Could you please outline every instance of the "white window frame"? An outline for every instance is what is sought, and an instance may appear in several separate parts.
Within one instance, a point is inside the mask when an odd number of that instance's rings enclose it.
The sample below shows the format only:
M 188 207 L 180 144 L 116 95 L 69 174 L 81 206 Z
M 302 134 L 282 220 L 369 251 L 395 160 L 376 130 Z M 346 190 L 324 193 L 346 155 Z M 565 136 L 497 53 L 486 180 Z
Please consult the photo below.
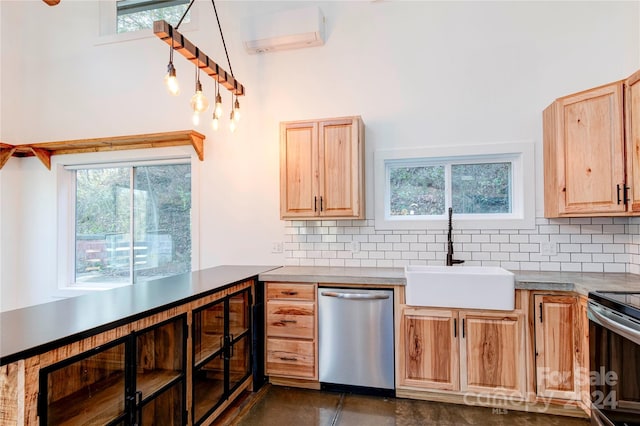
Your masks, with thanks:
M 199 269 L 199 180 L 199 162 L 195 154 L 175 153 L 180 147 L 175 148 L 167 148 L 165 153 L 143 156 L 132 151 L 115 152 L 94 154 L 82 161 L 74 155 L 65 156 L 55 166 L 57 176 L 58 198 L 58 210 L 57 290 L 53 296 L 64 297 L 75 296 L 81 293 L 127 286 L 133 283 L 105 283 L 79 284 L 75 282 L 75 186 L 74 171 L 79 169 L 94 168 L 117 167 L 187 163 L 191 164 L 191 271 Z
M 459 214 L 454 212 L 454 227 L 458 229 L 533 229 L 535 225 L 535 188 L 534 143 L 529 141 L 488 144 L 426 147 L 402 149 L 378 150 L 374 151 L 375 209 L 375 228 L 382 230 L 446 229 L 448 225 L 448 215 L 428 216 L 422 215 L 390 216 L 390 201 L 389 166 L 444 165 L 456 164 L 460 162 L 477 164 L 478 163 L 511 162 L 512 166 L 511 192 L 512 196 L 512 212 L 503 214 Z M 451 206 L 451 188 L 445 188 L 445 207 Z
M 117 5 L 115 0 L 111 1 L 99 1 L 99 21 L 98 38 L 95 43 L 97 45 L 115 43 L 155 37 L 152 29 L 145 29 L 121 33 L 117 33 Z M 180 25 L 179 32 L 186 33 L 198 30 L 199 15 L 200 5 L 196 1 L 190 9 L 190 21 Z

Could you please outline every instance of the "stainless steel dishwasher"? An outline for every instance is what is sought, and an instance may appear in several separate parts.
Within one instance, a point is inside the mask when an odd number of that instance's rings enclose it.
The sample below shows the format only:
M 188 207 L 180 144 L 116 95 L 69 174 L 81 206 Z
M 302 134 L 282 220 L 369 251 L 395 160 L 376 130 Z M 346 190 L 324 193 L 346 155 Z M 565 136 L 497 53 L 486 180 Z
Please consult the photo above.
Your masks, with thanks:
M 393 312 L 393 291 L 384 289 L 365 289 L 320 287 L 318 291 L 319 373 L 319 380 L 323 389 L 347 389 L 355 392 L 394 395 L 394 351 Z

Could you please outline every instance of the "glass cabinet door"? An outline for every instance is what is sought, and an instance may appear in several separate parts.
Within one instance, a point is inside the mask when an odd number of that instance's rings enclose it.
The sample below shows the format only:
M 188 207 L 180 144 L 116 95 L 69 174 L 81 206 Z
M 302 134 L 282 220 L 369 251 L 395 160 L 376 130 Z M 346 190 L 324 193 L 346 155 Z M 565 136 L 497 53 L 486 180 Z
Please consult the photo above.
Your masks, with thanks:
M 229 334 L 232 340 L 249 331 L 249 289 L 246 290 L 229 298 Z
M 207 362 L 194 371 L 193 378 L 193 419 L 196 424 L 205 419 L 209 413 L 223 401 L 225 396 L 224 354 L 221 350 L 220 354 Z
M 181 424 L 185 405 L 184 390 L 184 375 L 186 363 L 186 316 L 180 316 L 145 330 L 136 334 L 135 340 L 136 346 L 135 380 L 137 415 L 141 417 L 141 424 Z M 174 417 L 178 419 L 177 423 L 173 421 Z
M 126 387 L 126 339 L 121 339 L 113 343 L 72 358 L 41 370 L 40 375 L 40 404 L 43 409 L 40 415 L 40 423 L 47 425 L 74 424 L 115 424 L 123 421 L 126 415 L 125 397 Z
M 249 288 L 193 312 L 193 358 L 194 362 L 193 375 L 193 416 L 195 424 L 200 424 L 251 374 L 251 357 L 250 300 L 251 289 Z
M 136 335 L 136 390 L 141 393 L 140 399 L 144 401 L 174 381 L 180 378 L 184 372 L 185 364 L 185 338 L 184 334 L 186 321 L 184 317 L 180 317 L 151 328 Z
M 249 305 L 250 288 L 229 298 L 229 340 L 230 345 L 229 356 L 229 390 L 231 392 L 247 378 L 251 371 L 250 358 L 250 345 L 251 339 L 249 323 L 250 319 L 249 312 L 250 303 Z
M 178 382 L 173 385 L 158 395 L 142 405 L 140 413 L 140 419 L 137 424 L 141 426 L 162 425 L 180 426 L 186 423 L 186 417 L 182 402 L 184 399 L 184 382 Z
M 222 400 L 225 395 L 224 358 L 225 354 L 225 309 L 226 299 L 222 299 L 193 313 L 192 325 L 193 347 L 193 417 L 195 424 L 204 419 Z
M 194 311 L 193 318 L 193 331 L 194 353 L 193 361 L 196 366 L 205 360 L 223 349 L 225 332 L 224 325 L 224 299 L 198 311 Z

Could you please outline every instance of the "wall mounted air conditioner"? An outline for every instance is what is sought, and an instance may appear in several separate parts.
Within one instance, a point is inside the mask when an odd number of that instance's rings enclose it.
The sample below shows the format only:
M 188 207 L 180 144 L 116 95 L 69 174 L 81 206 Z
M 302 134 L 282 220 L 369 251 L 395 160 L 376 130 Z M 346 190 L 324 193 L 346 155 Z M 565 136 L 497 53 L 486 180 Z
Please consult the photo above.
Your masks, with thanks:
M 245 37 L 244 46 L 248 53 L 252 54 L 307 47 L 324 45 L 324 18 L 320 9 L 316 6 L 303 8 L 283 11 L 267 15 L 257 16 L 250 19 L 247 26 L 248 30 Z

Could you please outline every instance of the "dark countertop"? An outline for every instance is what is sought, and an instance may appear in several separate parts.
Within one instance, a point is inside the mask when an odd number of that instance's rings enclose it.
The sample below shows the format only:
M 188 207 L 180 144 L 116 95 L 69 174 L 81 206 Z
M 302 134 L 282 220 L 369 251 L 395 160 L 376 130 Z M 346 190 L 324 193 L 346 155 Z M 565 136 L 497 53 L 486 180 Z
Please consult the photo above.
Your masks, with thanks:
M 216 292 L 244 280 L 253 278 L 278 266 L 220 266 L 216 267 L 134 285 L 107 290 L 10 311 L 0 313 L 0 365 L 11 363 L 104 331 L 135 320 Z
M 258 276 L 261 281 L 316 282 L 343 284 L 378 284 L 405 285 L 404 268 L 293 267 L 263 266 L 221 266 L 131 286 L 118 288 L 0 313 L 0 365 L 4 365 L 101 332 L 135 320 L 216 292 L 243 280 Z M 515 275 L 517 289 L 549 291 L 570 291 L 586 296 L 589 291 L 599 290 L 612 291 L 640 291 L 640 275 L 616 273 L 593 273 L 512 271 Z

